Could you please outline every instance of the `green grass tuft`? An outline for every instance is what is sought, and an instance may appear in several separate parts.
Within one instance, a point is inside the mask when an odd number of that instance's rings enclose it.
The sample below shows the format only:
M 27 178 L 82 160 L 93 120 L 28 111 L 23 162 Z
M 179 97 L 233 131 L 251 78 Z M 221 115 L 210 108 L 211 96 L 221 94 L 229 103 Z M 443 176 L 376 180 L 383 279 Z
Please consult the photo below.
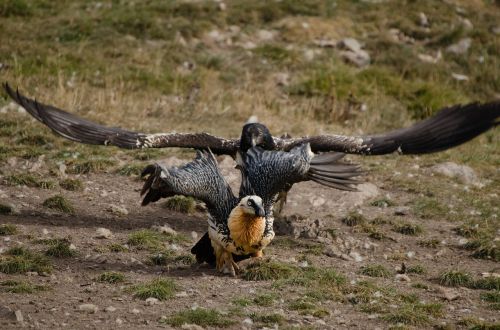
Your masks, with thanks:
M 11 205 L 4 204 L 0 203 L 0 215 L 4 215 L 11 214 L 13 211 L 13 209 Z
M 42 179 L 30 174 L 15 174 L 4 177 L 4 183 L 9 186 L 25 186 L 44 189 L 52 189 L 55 187 L 55 183 L 51 181 L 45 180 Z
M 391 323 L 397 324 L 401 323 L 401 324 L 417 326 L 422 326 L 430 323 L 429 315 L 434 317 L 438 317 L 442 316 L 443 312 L 443 306 L 440 304 L 423 304 L 416 302 L 418 303 L 405 304 L 395 310 L 390 312 L 386 315 L 383 316 L 383 319 Z
M 391 272 L 381 265 L 365 265 L 367 266 L 362 266 L 359 272 L 360 274 L 372 277 L 382 277 L 387 278 L 391 276 Z
M 357 212 L 350 212 L 347 216 L 342 219 L 342 222 L 348 226 L 355 226 L 360 225 L 365 223 L 366 221 L 365 217 L 361 214 Z
M 75 174 L 103 173 L 107 171 L 108 169 L 116 164 L 116 161 L 109 159 L 96 158 L 96 159 L 85 160 L 72 162 L 69 163 L 67 169 L 68 173 Z
M 373 206 L 381 208 L 392 207 L 390 206 L 395 206 L 395 203 L 391 200 L 388 198 L 380 198 L 382 199 L 378 199 L 371 202 L 370 205 Z
M 265 307 L 269 307 L 273 305 L 277 297 L 275 294 L 270 293 L 268 294 L 264 294 L 256 296 L 253 300 L 253 303 L 258 306 Z
M 196 207 L 196 200 L 191 197 L 187 197 L 178 195 L 170 198 L 166 201 L 163 203 L 163 207 L 172 211 L 188 214 L 190 214 L 194 212 Z
M 46 250 L 45 255 L 50 256 L 58 258 L 67 258 L 76 256 L 77 252 L 73 249 L 71 248 L 71 244 L 69 240 L 67 239 L 58 239 L 56 242 L 49 244 L 49 248 Z
M 112 243 L 108 245 L 108 247 L 109 251 L 117 253 L 120 252 L 127 252 L 128 250 L 124 245 L 116 243 Z
M 500 303 L 500 291 L 494 291 L 490 292 L 482 293 L 480 296 L 481 300 L 488 302 L 495 303 Z
M 139 298 L 144 300 L 151 297 L 156 298 L 159 300 L 165 300 L 170 299 L 174 296 L 177 286 L 172 279 L 162 278 L 158 278 L 147 283 L 141 284 L 135 286 L 131 289 L 135 297 Z
M 67 178 L 60 181 L 59 182 L 60 187 L 61 187 L 66 190 L 71 191 L 83 191 L 84 187 L 84 186 L 83 182 L 79 179 L 75 179 Z
M 101 282 L 112 283 L 110 284 L 120 283 L 125 281 L 125 275 L 119 272 L 115 272 L 111 271 L 112 272 L 105 272 L 99 275 L 96 279 L 97 281 Z
M 440 245 L 440 241 L 437 239 L 428 239 L 426 240 L 422 240 L 418 242 L 418 245 L 422 247 L 431 248 L 436 248 Z
M 248 316 L 251 318 L 253 322 L 260 323 L 268 325 L 278 324 L 279 325 L 283 324 L 285 320 L 285 318 L 283 315 L 275 313 L 271 314 L 270 314 L 253 313 Z
M 46 291 L 48 288 L 44 286 L 40 285 L 36 285 L 23 281 L 5 281 L 0 283 L 0 286 L 3 287 L 2 289 L 9 293 L 24 294 L 29 294 L 41 291 Z
M 45 207 L 65 213 L 72 214 L 76 211 L 70 201 L 65 198 L 61 195 L 56 195 L 51 197 L 50 197 L 44 201 L 42 205 Z
M 214 309 L 196 308 L 198 309 L 190 309 L 178 312 L 164 320 L 162 320 L 162 323 L 165 323 L 175 327 L 179 327 L 185 324 L 195 324 L 199 326 L 206 327 L 223 328 L 228 327 L 236 323 L 235 321 L 231 319 L 228 315 L 224 315 Z
M 416 236 L 424 232 L 421 226 L 417 224 L 405 223 L 398 223 L 400 224 L 395 224 L 393 228 L 394 231 L 405 235 Z
M 153 251 L 159 251 L 163 249 L 165 241 L 166 242 L 172 243 L 177 242 L 182 242 L 187 239 L 182 235 L 176 234 L 161 233 L 157 231 L 148 229 L 143 229 L 129 234 L 127 243 L 131 246 L 133 246 L 139 249 L 143 249 Z
M 117 170 L 116 173 L 123 176 L 139 176 L 142 172 L 145 166 L 141 164 L 126 164 Z
M 495 290 L 499 291 L 500 289 L 500 277 L 484 277 L 486 278 L 481 278 L 474 281 L 468 286 L 471 288 L 476 289 L 491 290 Z
M 421 265 L 414 265 L 416 266 L 411 266 L 406 268 L 406 272 L 412 274 L 425 274 L 426 272 L 425 267 Z
M 427 219 L 437 217 L 445 218 L 448 215 L 449 209 L 434 198 L 426 197 L 421 197 L 413 202 L 413 209 L 415 214 L 423 219 Z
M 439 277 L 439 283 L 442 285 L 454 287 L 464 286 L 468 286 L 472 284 L 473 282 L 473 278 L 467 273 L 463 272 L 459 270 L 451 270 L 441 274 Z
M 49 260 L 44 256 L 38 253 L 34 252 L 22 247 L 15 247 L 6 251 L 3 256 L 0 256 L 0 272 L 8 274 L 22 273 L 29 272 L 50 273 L 52 269 L 52 266 Z
M 257 281 L 276 280 L 287 279 L 297 274 L 299 270 L 297 267 L 293 266 L 283 263 L 271 261 L 266 261 L 259 263 L 253 264 L 246 268 L 242 274 L 242 278 L 249 281 Z
M 18 231 L 16 226 L 12 224 L 0 224 L 0 236 L 5 235 L 15 235 Z

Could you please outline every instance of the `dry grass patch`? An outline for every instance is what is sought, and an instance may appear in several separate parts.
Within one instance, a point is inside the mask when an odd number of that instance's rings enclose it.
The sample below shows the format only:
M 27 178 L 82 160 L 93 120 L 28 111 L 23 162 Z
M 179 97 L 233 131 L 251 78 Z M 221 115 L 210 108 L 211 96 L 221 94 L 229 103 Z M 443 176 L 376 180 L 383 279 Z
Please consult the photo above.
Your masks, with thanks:
M 104 282 L 112 284 L 124 282 L 125 280 L 125 275 L 122 273 L 118 272 L 114 272 L 110 271 L 112 272 L 105 272 L 99 275 L 96 279 L 96 280 L 100 282 Z
M 164 278 L 158 278 L 147 283 L 135 285 L 129 290 L 133 292 L 134 296 L 143 300 L 151 297 L 155 298 L 159 300 L 165 300 L 173 298 L 175 293 L 177 289 L 177 285 L 175 283 L 172 279 Z
M 12 224 L 0 224 L 0 236 L 13 235 L 15 235 L 18 231 L 16 226 Z
M 37 292 L 44 291 L 48 290 L 48 287 L 41 285 L 37 285 L 24 281 L 19 281 L 7 280 L 9 281 L 4 281 L 0 283 L 0 290 L 10 293 L 23 294 L 31 294 Z
M 60 180 L 59 183 L 60 187 L 61 187 L 66 190 L 71 191 L 83 191 L 84 187 L 84 186 L 83 182 L 79 179 L 75 179 L 67 178 L 66 179 Z
M 179 195 L 180 196 L 175 196 L 168 199 L 162 204 L 163 207 L 172 211 L 188 214 L 194 213 L 194 212 L 196 208 L 196 202 L 194 198 L 190 197 L 181 196 Z
M 34 252 L 22 247 L 15 247 L 6 251 L 0 258 L 0 272 L 10 274 L 31 272 L 46 273 L 50 273 L 52 269 L 51 261 L 44 256 L 36 252 Z
M 71 202 L 61 195 L 56 195 L 51 197 L 50 197 L 45 200 L 42 205 L 45 207 L 50 209 L 59 211 L 64 213 L 73 214 L 75 213 L 75 209 Z
M 228 327 L 236 323 L 229 315 L 225 315 L 214 309 L 196 308 L 198 309 L 189 309 L 182 311 L 176 313 L 169 317 L 165 318 L 160 321 L 161 323 L 165 323 L 175 327 L 179 327 L 185 324 L 194 324 L 202 327 L 206 327 L 223 328 Z

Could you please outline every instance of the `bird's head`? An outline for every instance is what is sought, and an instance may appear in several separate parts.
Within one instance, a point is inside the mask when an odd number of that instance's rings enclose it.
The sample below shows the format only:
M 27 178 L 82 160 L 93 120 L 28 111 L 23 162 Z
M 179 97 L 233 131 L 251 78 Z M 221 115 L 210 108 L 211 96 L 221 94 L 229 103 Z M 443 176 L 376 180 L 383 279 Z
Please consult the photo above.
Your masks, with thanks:
M 240 150 L 244 152 L 251 148 L 255 146 L 259 146 L 266 150 L 274 150 L 276 147 L 276 145 L 271 134 L 269 130 L 265 125 L 258 123 L 248 123 L 243 126 L 242 133 L 240 140 Z
M 265 211 L 263 206 L 263 202 L 260 196 L 252 195 L 251 196 L 247 196 L 242 199 L 238 205 L 245 214 L 260 217 L 264 217 L 265 215 Z

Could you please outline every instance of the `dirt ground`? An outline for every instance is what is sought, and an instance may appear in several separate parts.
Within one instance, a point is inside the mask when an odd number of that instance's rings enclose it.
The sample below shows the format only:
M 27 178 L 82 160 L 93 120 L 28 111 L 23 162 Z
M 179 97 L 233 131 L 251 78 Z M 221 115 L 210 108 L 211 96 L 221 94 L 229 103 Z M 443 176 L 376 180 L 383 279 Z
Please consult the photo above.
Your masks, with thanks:
M 16 206 L 18 214 L 2 216 L 1 223 L 16 224 L 19 234 L 1 237 L 0 252 L 19 245 L 38 250 L 44 247 L 34 243 L 36 239 L 69 237 L 77 252 L 74 258 L 52 258 L 54 269 L 51 274 L 0 274 L 0 281 L 17 280 L 48 286 L 50 290 L 29 294 L 17 294 L 0 291 L 1 308 L 0 323 L 3 329 L 28 328 L 52 329 L 163 328 L 170 326 L 159 322 L 162 316 L 167 318 L 176 312 L 198 307 L 217 310 L 237 321 L 228 328 L 239 330 L 252 312 L 276 313 L 285 316 L 279 327 L 316 328 L 385 329 L 391 325 L 376 313 L 362 311 L 348 300 L 327 300 L 318 303 L 329 313 L 318 318 L 290 308 L 289 302 L 304 294 L 300 288 L 292 286 L 275 288 L 272 281 L 250 281 L 221 275 L 204 264 L 156 266 L 148 262 L 151 252 L 132 248 L 126 251 L 112 253 L 106 247 L 113 243 L 126 244 L 128 236 L 134 231 L 158 225 L 167 225 L 189 238 L 184 242 L 165 245 L 180 254 L 187 254 L 195 239 L 204 233 L 206 222 L 204 212 L 187 215 L 165 209 L 158 204 L 140 208 L 139 192 L 142 183 L 134 178 L 105 173 L 80 176 L 86 187 L 83 192 L 60 191 L 76 206 L 75 214 L 67 215 L 41 207 L 42 202 L 55 191 L 35 188 L 0 186 L 2 200 Z M 376 285 L 407 294 L 417 292 L 420 301 L 444 304 L 443 315 L 417 328 L 438 326 L 461 327 L 459 321 L 465 318 L 495 322 L 499 321 L 498 313 L 478 298 L 482 290 L 463 288 L 442 288 L 436 279 L 444 271 L 455 269 L 465 270 L 477 278 L 483 273 L 498 271 L 498 262 L 470 258 L 470 252 L 458 247 L 461 237 L 455 234 L 456 223 L 439 219 L 419 219 L 412 210 L 400 206 L 374 207 L 370 202 L 386 195 L 398 205 L 404 205 L 413 198 L 413 194 L 394 188 L 386 175 L 373 171 L 364 178 L 370 183 L 362 185 L 360 193 L 341 192 L 308 183 L 297 184 L 291 191 L 283 214 L 290 221 L 277 220 L 279 235 L 266 251 L 267 258 L 302 267 L 304 262 L 319 268 L 334 267 L 352 284 L 363 280 L 375 281 Z M 351 227 L 340 221 L 353 208 L 364 215 L 367 219 L 388 218 L 421 224 L 424 234 L 409 236 L 392 231 L 390 225 L 381 224 L 380 229 L 386 237 L 381 240 L 373 239 L 357 226 Z M 160 276 L 171 278 L 179 285 L 176 297 L 149 306 L 125 288 L 148 281 Z M 269 292 L 275 293 L 272 303 L 265 307 L 250 304 L 235 314 L 233 302 L 240 298 L 251 299 Z M 384 278 L 371 278 L 360 274 L 361 267 L 371 264 L 383 265 L 392 274 Z M 126 281 L 118 284 L 100 283 L 94 279 L 104 271 L 116 271 L 125 274 Z M 396 270 L 402 264 L 423 266 L 424 274 L 409 274 L 407 279 L 396 278 Z M 230 158 L 220 158 L 223 172 L 233 186 L 237 186 L 238 178 Z M 112 230 L 112 239 L 95 238 L 99 226 Z M 109 211 L 110 204 L 127 208 L 128 214 L 118 215 Z M 437 248 L 423 247 L 418 242 L 435 238 L 439 241 Z M 87 303 L 93 304 L 99 308 L 95 313 L 80 311 L 79 306 Z M 426 169 L 414 167 L 412 172 L 416 179 L 428 174 Z M 258 328 L 275 326 L 253 322 L 247 327 Z M 19 322 L 9 311 L 22 312 L 23 321 Z M 183 161 L 169 157 L 166 164 L 176 164 Z M 447 301 L 443 290 L 457 296 Z M 337 255 L 326 251 L 332 248 L 344 252 Z M 328 230 L 336 232 L 333 236 L 323 234 Z M 416 289 L 415 283 L 422 283 L 423 288 Z M 445 182 L 452 183 L 450 179 L 440 178 Z M 294 242 L 286 248 L 284 242 Z M 308 244 L 321 247 L 314 250 Z M 104 311 L 111 306 L 117 310 Z M 197 329 L 193 325 L 183 327 Z

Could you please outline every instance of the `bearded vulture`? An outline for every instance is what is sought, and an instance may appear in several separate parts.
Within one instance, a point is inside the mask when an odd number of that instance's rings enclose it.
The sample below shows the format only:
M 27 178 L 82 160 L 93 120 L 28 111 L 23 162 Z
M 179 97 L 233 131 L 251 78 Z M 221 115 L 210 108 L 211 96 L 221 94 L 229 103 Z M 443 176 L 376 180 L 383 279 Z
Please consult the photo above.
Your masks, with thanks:
M 209 215 L 208 222 L 208 233 L 191 249 L 198 262 L 215 263 L 217 270 L 234 275 L 239 268 L 234 259 L 240 260 L 248 256 L 261 258 L 262 250 L 274 239 L 273 223 L 274 219 L 272 210 L 279 192 L 290 188 L 294 183 L 311 180 L 329 187 L 351 190 L 353 185 L 359 182 L 353 178 L 360 174 L 359 166 L 342 162 L 343 153 L 327 153 L 316 155 L 312 152 L 309 144 L 305 143 L 293 148 L 290 152 L 265 150 L 258 146 L 248 149 L 246 153 L 238 153 L 237 162 L 242 178 L 238 197 L 235 196 L 218 168 L 216 159 L 210 151 L 198 151 L 195 160 L 180 167 L 165 168 L 158 164 L 150 165 L 143 171 L 142 176 L 147 178 L 141 193 L 144 197 L 141 204 L 146 205 L 162 198 L 177 195 L 190 196 L 202 201 L 206 204 Z

